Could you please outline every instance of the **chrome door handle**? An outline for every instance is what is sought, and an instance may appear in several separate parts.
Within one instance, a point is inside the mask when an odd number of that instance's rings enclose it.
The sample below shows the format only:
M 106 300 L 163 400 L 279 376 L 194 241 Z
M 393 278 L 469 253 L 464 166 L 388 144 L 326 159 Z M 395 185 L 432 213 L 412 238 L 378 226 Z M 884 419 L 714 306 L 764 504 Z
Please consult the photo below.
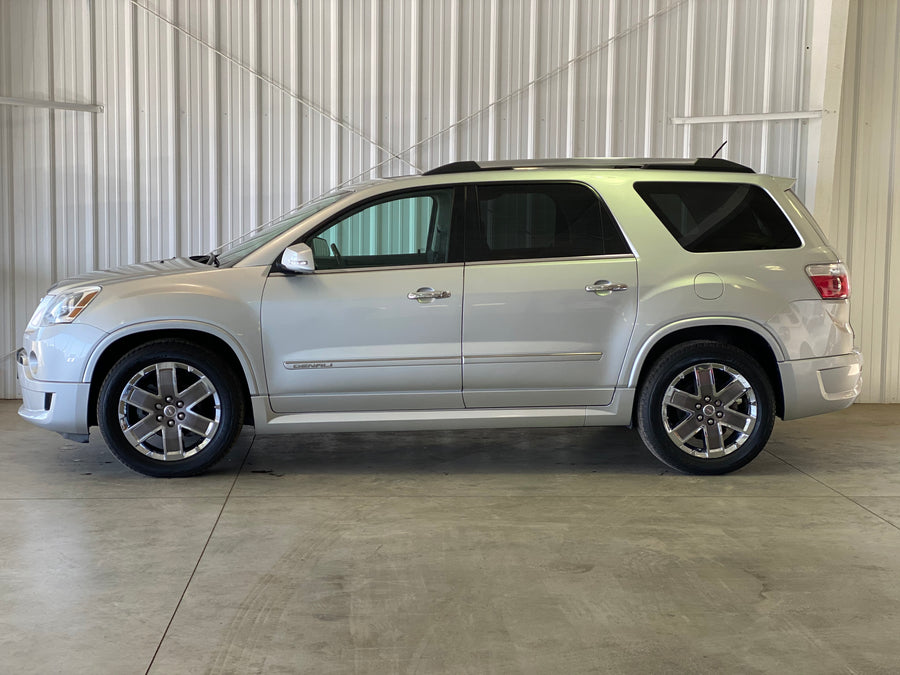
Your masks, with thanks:
M 623 291 L 628 289 L 628 285 L 623 283 L 612 283 L 607 280 L 597 280 L 593 284 L 585 286 L 585 292 L 592 292 L 598 295 L 608 295 L 610 292 Z
M 451 297 L 450 291 L 436 290 L 430 287 L 422 287 L 413 292 L 408 293 L 407 297 L 411 300 L 415 300 L 419 302 L 430 302 L 436 299 L 443 299 Z

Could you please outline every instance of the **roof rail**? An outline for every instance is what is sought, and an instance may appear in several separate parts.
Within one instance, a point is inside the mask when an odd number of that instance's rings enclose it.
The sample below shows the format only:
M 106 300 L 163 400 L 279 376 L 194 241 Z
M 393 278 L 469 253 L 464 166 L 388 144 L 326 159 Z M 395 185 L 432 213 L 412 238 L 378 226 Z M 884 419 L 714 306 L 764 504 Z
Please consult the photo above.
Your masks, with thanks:
M 459 161 L 445 164 L 424 172 L 426 176 L 446 174 L 511 169 L 564 168 L 577 169 L 655 169 L 722 172 L 755 173 L 752 168 L 729 160 L 714 158 L 693 158 L 689 159 L 667 158 L 571 158 L 565 159 L 515 160 L 485 161 Z

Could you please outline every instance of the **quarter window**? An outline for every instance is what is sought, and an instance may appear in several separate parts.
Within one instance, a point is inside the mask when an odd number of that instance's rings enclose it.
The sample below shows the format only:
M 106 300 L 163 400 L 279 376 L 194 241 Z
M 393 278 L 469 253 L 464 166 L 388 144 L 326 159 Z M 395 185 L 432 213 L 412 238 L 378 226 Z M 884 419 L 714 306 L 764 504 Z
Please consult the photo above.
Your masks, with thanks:
M 454 188 L 447 188 L 395 197 L 372 204 L 336 222 L 306 241 L 313 251 L 317 269 L 333 269 L 444 263 L 448 261 Z
M 588 187 L 582 185 L 558 183 L 533 184 L 495 183 L 477 186 L 478 218 L 466 236 L 466 259 L 472 261 L 572 257 L 628 253 L 629 249 L 608 209 Z
M 802 244 L 799 237 L 785 215 L 766 191 L 756 185 L 728 183 L 678 182 L 637 182 L 634 188 L 681 246 L 690 252 L 709 252 L 797 248 Z

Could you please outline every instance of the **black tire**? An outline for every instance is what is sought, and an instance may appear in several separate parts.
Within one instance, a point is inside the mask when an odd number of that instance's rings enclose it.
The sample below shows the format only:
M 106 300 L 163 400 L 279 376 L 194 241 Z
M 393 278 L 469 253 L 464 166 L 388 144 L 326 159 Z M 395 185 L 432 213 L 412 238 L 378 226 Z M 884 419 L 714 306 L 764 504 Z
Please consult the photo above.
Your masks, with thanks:
M 773 388 L 764 370 L 756 360 L 738 347 L 717 342 L 697 340 L 681 344 L 663 353 L 650 369 L 640 391 L 637 406 L 638 429 L 645 444 L 655 456 L 670 467 L 687 473 L 708 475 L 728 473 L 744 466 L 759 454 L 769 439 L 774 424 L 775 410 Z
M 210 350 L 185 341 L 163 340 L 148 343 L 129 351 L 114 364 L 101 385 L 97 406 L 97 418 L 103 437 L 114 455 L 129 468 L 146 475 L 158 477 L 180 477 L 200 474 L 222 459 L 233 444 L 243 424 L 243 401 L 240 386 L 226 363 Z

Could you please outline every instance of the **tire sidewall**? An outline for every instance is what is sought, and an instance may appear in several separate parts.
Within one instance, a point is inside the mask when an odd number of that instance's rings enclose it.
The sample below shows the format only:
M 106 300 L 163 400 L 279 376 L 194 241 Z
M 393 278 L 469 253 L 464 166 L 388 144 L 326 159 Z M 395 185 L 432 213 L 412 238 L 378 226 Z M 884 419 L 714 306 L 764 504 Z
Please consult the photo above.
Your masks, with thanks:
M 735 346 L 709 341 L 695 341 L 674 348 L 665 353 L 652 367 L 641 390 L 638 411 L 638 426 L 640 434 L 654 455 L 673 468 L 693 474 L 723 474 L 742 468 L 759 454 L 768 440 L 774 425 L 775 410 L 772 386 L 761 365 L 748 354 Z M 663 421 L 662 404 L 667 388 L 679 374 L 689 367 L 705 363 L 717 363 L 733 369 L 746 378 L 756 395 L 758 412 L 754 428 L 747 439 L 740 447 L 724 457 L 708 459 L 693 456 L 678 447 L 669 437 Z
M 97 406 L 97 417 L 101 432 L 108 446 L 117 459 L 130 468 L 144 474 L 159 477 L 175 477 L 195 475 L 206 470 L 223 457 L 233 443 L 242 425 L 242 401 L 237 384 L 228 367 L 218 356 L 203 347 L 180 341 L 165 341 L 150 343 L 132 350 L 119 359 L 110 370 L 101 386 Z M 178 362 L 195 368 L 210 380 L 219 397 L 220 407 L 219 426 L 210 442 L 196 454 L 183 460 L 161 461 L 145 455 L 128 441 L 121 429 L 118 411 L 120 397 L 130 379 L 142 369 L 160 362 Z

